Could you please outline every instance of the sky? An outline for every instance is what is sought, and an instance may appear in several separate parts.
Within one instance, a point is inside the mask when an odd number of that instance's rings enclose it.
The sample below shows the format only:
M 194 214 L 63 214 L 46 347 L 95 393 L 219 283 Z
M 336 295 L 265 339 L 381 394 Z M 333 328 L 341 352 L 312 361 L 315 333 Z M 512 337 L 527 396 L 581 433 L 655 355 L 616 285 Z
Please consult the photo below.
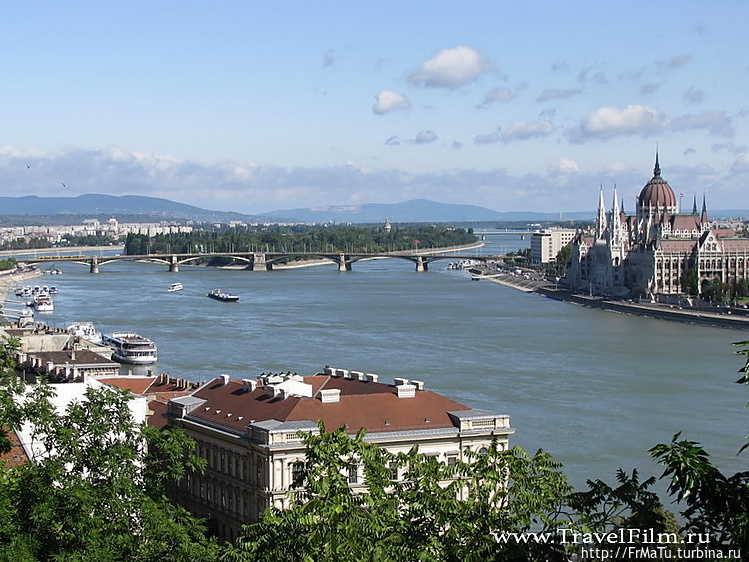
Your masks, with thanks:
M 478 205 L 498 211 L 594 211 L 602 188 L 610 200 L 615 186 L 626 211 L 633 212 L 636 196 L 652 175 L 657 150 L 663 176 L 690 210 L 694 196 L 714 209 L 749 209 L 749 40 L 746 33 L 749 5 L 745 0 L 580 1 L 530 0 L 525 2 L 453 0 L 305 1 L 163 0 L 0 1 L 0 194 L 6 196 L 149 195 L 216 210 L 257 214 L 282 209 L 399 202 L 420 198 L 447 203 Z

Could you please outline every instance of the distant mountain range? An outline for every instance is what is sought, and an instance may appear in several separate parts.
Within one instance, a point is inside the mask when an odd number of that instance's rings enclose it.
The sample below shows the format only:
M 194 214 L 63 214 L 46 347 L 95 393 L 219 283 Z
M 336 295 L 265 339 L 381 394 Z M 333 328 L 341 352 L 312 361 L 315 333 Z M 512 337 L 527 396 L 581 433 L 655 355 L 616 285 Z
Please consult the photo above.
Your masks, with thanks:
M 419 222 L 442 223 L 477 222 L 540 222 L 566 220 L 594 220 L 594 211 L 564 213 L 516 212 L 499 212 L 479 206 L 441 203 L 423 199 L 417 199 L 395 204 L 370 204 L 331 206 L 320 208 L 301 208 L 272 211 L 261 215 L 249 215 L 240 213 L 209 210 L 161 198 L 141 196 L 118 196 L 89 194 L 76 197 L 0 197 L 0 217 L 7 217 L 1 222 L 7 224 L 9 216 L 16 220 L 23 218 L 27 223 L 38 217 L 45 217 L 47 222 L 66 219 L 95 218 L 103 219 L 112 218 L 138 220 L 190 220 L 198 222 L 219 222 L 238 221 L 254 223 L 283 222 L 327 223 L 380 223 L 388 220 L 394 223 L 414 223 Z M 729 217 L 748 216 L 749 211 L 743 210 L 711 211 L 711 216 Z
M 234 212 L 211 211 L 161 198 L 142 196 L 116 196 L 93 194 L 87 194 L 75 197 L 41 197 L 35 196 L 13 197 L 0 197 L 0 216 L 54 216 L 61 217 L 68 216 L 98 218 L 142 217 L 142 220 L 190 220 L 200 222 L 210 222 L 217 221 L 226 222 L 231 220 L 264 222 L 270 217 L 256 217 Z
M 559 220 L 560 215 L 556 213 L 518 212 L 498 212 L 480 206 L 442 203 L 424 199 L 414 199 L 402 203 L 390 204 L 368 203 L 370 204 L 332 206 L 314 209 L 302 208 L 274 211 L 267 214 L 273 217 L 292 217 L 296 220 L 307 222 L 326 223 L 330 222 L 343 223 L 378 223 L 387 220 L 391 222 L 431 222 L 448 223 L 452 222 L 529 221 L 536 222 L 554 220 Z M 563 214 L 565 220 L 580 220 L 591 219 L 595 216 L 593 212 Z

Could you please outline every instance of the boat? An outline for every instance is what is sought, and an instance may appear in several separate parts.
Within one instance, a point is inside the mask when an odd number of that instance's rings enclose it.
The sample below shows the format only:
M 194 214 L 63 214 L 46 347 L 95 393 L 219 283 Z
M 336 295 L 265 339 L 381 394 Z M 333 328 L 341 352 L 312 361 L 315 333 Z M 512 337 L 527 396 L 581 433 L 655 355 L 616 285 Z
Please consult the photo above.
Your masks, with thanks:
M 97 345 L 103 345 L 103 338 L 101 333 L 95 329 L 93 322 L 79 322 L 68 325 L 66 329 L 68 333 Z
M 168 287 L 167 292 L 174 292 L 182 290 L 184 288 L 182 283 L 173 283 Z
M 153 341 L 134 332 L 122 331 L 117 331 L 103 336 L 103 343 L 113 350 L 112 359 L 118 362 L 138 365 L 142 365 L 154 363 L 158 360 L 157 347 Z
M 41 312 L 51 312 L 54 310 L 54 306 L 52 298 L 46 293 L 39 293 L 33 297 L 32 305 L 36 311 Z
M 239 296 L 227 293 L 220 289 L 214 289 L 209 292 L 207 296 L 221 301 L 228 302 L 239 302 Z

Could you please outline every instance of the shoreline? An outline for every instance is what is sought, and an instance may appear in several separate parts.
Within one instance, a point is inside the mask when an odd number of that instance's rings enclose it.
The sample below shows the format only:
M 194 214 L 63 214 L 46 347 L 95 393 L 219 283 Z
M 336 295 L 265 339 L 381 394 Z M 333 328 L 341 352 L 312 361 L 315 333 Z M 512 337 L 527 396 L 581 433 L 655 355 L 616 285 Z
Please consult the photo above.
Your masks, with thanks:
M 697 308 L 680 308 L 673 305 L 657 303 L 630 302 L 619 299 L 584 295 L 572 292 L 563 287 L 555 287 L 548 282 L 529 280 L 509 274 L 490 274 L 488 275 L 474 275 L 475 279 L 483 279 L 521 291 L 568 303 L 606 311 L 662 320 L 722 328 L 745 330 L 749 329 L 749 310 L 733 310 L 729 312 L 716 312 L 711 309 Z

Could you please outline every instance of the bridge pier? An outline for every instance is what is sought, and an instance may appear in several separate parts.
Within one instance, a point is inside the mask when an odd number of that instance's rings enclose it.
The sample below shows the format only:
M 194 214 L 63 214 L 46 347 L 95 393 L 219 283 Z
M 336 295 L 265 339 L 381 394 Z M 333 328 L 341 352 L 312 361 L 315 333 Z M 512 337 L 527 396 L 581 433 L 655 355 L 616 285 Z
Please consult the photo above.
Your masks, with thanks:
M 428 262 L 422 256 L 418 256 L 416 259 L 416 271 L 419 272 L 424 272 L 428 271 Z
M 169 272 L 179 272 L 179 266 L 177 258 L 175 255 L 172 255 L 170 259 L 169 270 Z
M 98 274 L 99 272 L 99 266 L 98 259 L 97 257 L 93 257 L 90 261 L 90 273 L 94 274 Z
M 251 268 L 252 271 L 268 271 L 268 265 L 266 261 L 266 253 L 253 253 L 253 258 Z
M 338 267 L 338 271 L 351 271 L 352 267 L 351 268 L 351 263 L 347 262 L 344 254 L 340 252 L 337 258 Z

